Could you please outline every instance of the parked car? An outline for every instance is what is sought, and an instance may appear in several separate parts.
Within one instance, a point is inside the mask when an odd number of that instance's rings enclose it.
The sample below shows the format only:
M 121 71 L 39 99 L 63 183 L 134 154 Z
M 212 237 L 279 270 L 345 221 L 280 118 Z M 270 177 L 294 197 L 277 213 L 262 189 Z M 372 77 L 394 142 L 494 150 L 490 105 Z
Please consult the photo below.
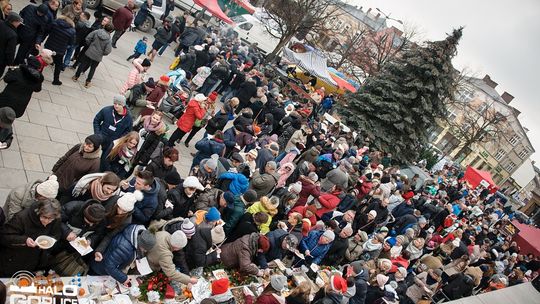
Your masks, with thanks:
M 144 23 L 137 28 L 144 32 L 149 32 L 153 28 L 157 27 L 161 24 L 159 21 L 165 10 L 165 0 L 154 0 L 153 2 L 151 14 L 148 15 Z M 95 9 L 99 6 L 102 5 L 104 9 L 113 12 L 117 9 L 126 5 L 127 0 L 86 0 L 86 7 L 91 9 Z M 144 1 L 140 0 L 135 1 L 137 8 L 141 7 Z
M 263 54 L 267 54 L 271 53 L 279 42 L 277 30 L 274 30 L 272 35 L 269 31 L 270 26 L 266 26 L 265 22 L 271 22 L 266 19 L 261 20 L 248 14 L 231 17 L 234 23 L 233 28 L 236 36 L 242 41 L 250 45 L 256 43 Z

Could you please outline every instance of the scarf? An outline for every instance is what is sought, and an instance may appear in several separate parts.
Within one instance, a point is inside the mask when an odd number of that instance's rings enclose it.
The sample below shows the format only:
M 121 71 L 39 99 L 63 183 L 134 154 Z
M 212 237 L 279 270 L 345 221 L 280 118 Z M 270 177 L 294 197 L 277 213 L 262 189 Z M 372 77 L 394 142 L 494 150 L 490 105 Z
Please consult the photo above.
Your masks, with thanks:
M 161 121 L 156 125 L 152 124 L 151 121 L 151 115 L 150 115 L 143 117 L 143 125 L 145 130 L 149 132 L 156 132 L 162 129 L 164 125 L 163 121 Z
M 372 243 L 372 239 L 369 239 L 368 241 L 363 244 L 363 251 L 366 252 L 371 252 L 376 250 L 380 250 L 382 248 L 382 244 L 378 243 L 379 244 L 374 244 Z
M 396 246 L 398 245 L 394 246 L 390 249 L 390 255 L 393 259 L 394 258 L 398 257 L 401 253 L 403 247 L 401 246 Z
M 413 241 L 411 241 L 407 247 L 407 250 L 410 254 L 410 260 L 414 260 L 419 258 L 421 257 L 423 253 L 423 249 L 419 249 L 415 246 Z
M 92 197 L 97 200 L 101 202 L 103 202 L 109 199 L 114 193 L 110 195 L 108 195 L 103 192 L 103 188 L 101 182 L 101 178 L 98 178 L 90 182 L 90 189 Z
M 131 162 L 133 158 L 137 152 L 136 148 L 130 150 L 126 144 L 119 152 L 118 155 L 120 159 L 119 163 L 124 165 L 124 171 L 129 172 L 132 165 Z

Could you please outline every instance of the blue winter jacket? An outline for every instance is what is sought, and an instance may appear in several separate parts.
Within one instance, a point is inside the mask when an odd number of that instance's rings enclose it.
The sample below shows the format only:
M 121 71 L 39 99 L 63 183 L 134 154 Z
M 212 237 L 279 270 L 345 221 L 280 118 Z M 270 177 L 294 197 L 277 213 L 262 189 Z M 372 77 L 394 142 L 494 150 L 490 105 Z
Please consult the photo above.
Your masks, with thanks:
M 65 54 L 67 47 L 75 44 L 75 35 L 76 33 L 73 21 L 68 21 L 59 18 L 54 21 L 51 26 L 48 38 L 45 43 L 45 48 L 54 51 L 57 55 L 61 54 Z
M 214 153 L 221 157 L 225 149 L 225 145 L 222 141 L 218 141 L 213 139 L 204 138 L 196 143 L 195 147 L 198 151 L 193 160 L 192 167 L 199 164 L 203 159 L 210 158 Z
M 240 195 L 247 191 L 247 190 L 249 186 L 249 181 L 247 177 L 242 174 L 238 173 L 236 173 L 226 172 L 219 176 L 220 179 L 227 179 L 231 180 L 230 184 L 229 185 L 229 191 L 233 193 L 235 195 Z
M 300 241 L 299 246 L 300 253 L 304 254 L 306 250 L 309 250 L 312 258 L 311 261 L 312 263 L 319 264 L 329 250 L 333 242 L 331 242 L 325 245 L 317 244 L 320 238 L 324 232 L 324 230 L 312 230 L 309 234 Z
M 96 115 L 93 121 L 94 133 L 102 135 L 105 142 L 109 145 L 113 141 L 125 135 L 132 130 L 133 121 L 129 112 L 125 107 L 124 115 L 122 116 L 118 115 L 115 111 L 113 106 L 108 106 L 101 109 Z
M 134 51 L 140 54 L 145 54 L 146 52 L 147 46 L 146 41 L 145 43 L 142 39 L 138 41 L 134 49 Z
M 229 151 L 231 149 L 236 145 L 236 132 L 234 128 L 235 127 L 231 127 L 225 131 L 224 134 L 224 143 Z
M 414 213 L 414 208 L 413 204 L 409 205 L 405 201 L 401 203 L 392 210 L 392 214 L 396 219 L 405 215 Z
M 158 194 L 160 189 L 160 185 L 156 178 L 153 183 L 150 190 L 146 191 L 142 191 L 143 195 L 143 200 L 136 202 L 133 211 L 132 219 L 132 223 L 137 224 L 144 225 L 148 225 L 158 205 Z M 129 183 L 129 188 L 125 191 L 133 193 L 135 190 L 134 184 L 135 185 L 136 178 L 134 177 Z
M 127 275 L 121 271 L 132 263 L 136 257 L 137 251 L 137 237 L 140 231 L 147 229 L 144 226 L 140 225 L 131 224 L 113 238 L 103 253 L 103 259 L 101 262 L 97 262 L 93 259 L 91 259 L 90 268 L 99 275 L 109 275 L 122 284 L 127 280 Z

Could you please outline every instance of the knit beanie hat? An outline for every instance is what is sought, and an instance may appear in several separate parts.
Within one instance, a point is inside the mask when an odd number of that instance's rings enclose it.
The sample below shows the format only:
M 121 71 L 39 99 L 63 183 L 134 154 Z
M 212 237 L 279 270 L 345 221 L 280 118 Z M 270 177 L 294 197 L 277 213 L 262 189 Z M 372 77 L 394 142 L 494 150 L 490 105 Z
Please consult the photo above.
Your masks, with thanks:
M 251 189 L 249 190 L 247 190 L 242 196 L 245 201 L 249 203 L 252 203 L 257 201 L 257 192 Z
M 208 97 L 208 100 L 212 102 L 216 102 L 214 101 L 216 100 L 218 96 L 218 92 L 214 91 L 213 92 L 212 91 Z
M 403 277 L 403 278 L 407 277 L 407 269 L 403 267 L 398 267 L 397 270 Z
M 330 242 L 334 241 L 335 237 L 335 233 L 331 230 L 327 230 L 321 235 L 327 238 Z
M 221 217 L 220 213 L 217 208 L 211 206 L 205 215 L 205 220 L 208 222 L 217 221 L 221 219 Z
M 377 283 L 379 288 L 383 289 L 385 284 L 388 282 L 389 278 L 389 277 L 383 274 L 377 274 L 376 279 Z
M 167 184 L 172 185 L 178 185 L 183 182 L 179 174 L 176 170 L 170 172 L 165 175 L 164 180 Z
M 101 222 L 105 217 L 107 213 L 105 207 L 100 203 L 94 200 L 89 200 L 98 203 L 92 203 L 85 208 L 83 214 L 84 212 L 84 217 L 89 221 L 95 224 Z
M 93 134 L 89 136 L 88 136 L 83 140 L 86 142 L 91 142 L 94 147 L 94 151 L 91 152 L 93 152 L 97 150 L 101 147 L 101 143 L 103 142 L 103 138 L 98 134 Z
M 238 152 L 234 152 L 230 158 L 230 159 L 240 163 L 244 163 L 245 160 L 244 159 Z
M 387 243 L 391 246 L 395 246 L 396 242 L 396 238 L 392 237 L 388 237 L 385 241 Z
M 14 121 L 16 117 L 16 114 L 14 110 L 10 107 L 4 107 L 0 108 L 0 123 L 4 126 L 11 126 Z
M 37 193 L 47 198 L 52 199 L 56 198 L 57 194 L 58 194 L 59 184 L 55 175 L 51 175 L 47 180 L 37 185 L 36 190 Z
M 183 187 L 186 188 L 194 188 L 201 191 L 205 189 L 204 188 L 197 178 L 194 176 L 189 176 L 184 180 L 183 185 Z
M 138 190 L 136 190 L 132 193 L 130 192 L 126 193 L 119 198 L 118 198 L 117 202 L 117 206 L 121 208 L 123 211 L 127 212 L 131 212 L 134 208 L 134 206 L 137 201 L 141 201 L 144 197 L 142 192 Z
M 223 294 L 227 292 L 229 288 L 229 282 L 228 278 L 221 278 L 223 279 L 214 280 L 211 284 L 211 289 L 212 295 L 218 295 Z
M 200 94 L 196 94 L 194 98 L 196 101 L 201 102 L 206 100 L 206 98 L 204 94 L 198 93 Z
M 223 198 L 226 202 L 228 207 L 232 208 L 234 205 L 234 196 L 231 192 L 227 191 L 223 193 Z
M 281 292 L 287 285 L 287 277 L 286 277 L 283 275 L 272 275 L 270 278 L 270 284 L 274 290 Z
M 147 230 L 144 230 L 138 234 L 137 240 L 138 246 L 146 251 L 150 250 L 154 247 L 156 243 L 156 239 L 154 234 Z
M 211 237 L 213 245 L 222 243 L 225 239 L 225 234 L 222 225 L 214 227 L 211 231 Z
M 255 149 L 251 149 L 253 150 L 250 150 L 247 154 L 252 156 L 253 158 L 257 158 L 258 156 L 258 151 Z
M 310 205 L 306 207 L 306 210 L 309 210 L 311 213 L 316 214 L 317 210 L 316 206 L 314 205 Z
M 196 232 L 194 223 L 187 219 L 188 218 L 184 219 L 181 225 L 181 231 L 187 236 L 185 237 L 190 237 L 194 235 L 195 233 Z
M 345 279 L 342 276 L 338 275 L 333 275 L 330 280 L 332 290 L 337 291 L 335 292 L 345 293 L 347 290 L 347 283 Z
M 317 182 L 319 177 L 318 176 L 315 172 L 311 172 L 308 174 L 308 178 L 313 182 Z
M 368 212 L 368 215 L 371 215 L 374 219 L 377 215 L 377 212 L 374 210 L 372 210 Z
M 270 248 L 270 242 L 268 238 L 264 235 L 260 235 L 258 239 L 258 248 L 260 249 L 265 253 L 266 251 L 267 253 Z
M 187 239 L 186 235 L 183 231 L 179 230 L 176 230 L 171 236 L 170 241 L 170 245 L 176 248 L 180 248 L 180 249 L 184 248 L 187 244 Z
M 146 58 L 142 61 L 141 66 L 146 67 L 152 66 L 151 65 L 151 63 L 149 59 Z
M 211 156 L 212 157 L 206 160 L 205 164 L 208 168 L 212 170 L 216 170 L 218 163 L 218 159 L 219 157 L 215 154 Z
M 290 193 L 299 194 L 302 190 L 302 184 L 299 182 L 295 182 L 297 183 L 293 183 L 289 186 L 288 190 Z

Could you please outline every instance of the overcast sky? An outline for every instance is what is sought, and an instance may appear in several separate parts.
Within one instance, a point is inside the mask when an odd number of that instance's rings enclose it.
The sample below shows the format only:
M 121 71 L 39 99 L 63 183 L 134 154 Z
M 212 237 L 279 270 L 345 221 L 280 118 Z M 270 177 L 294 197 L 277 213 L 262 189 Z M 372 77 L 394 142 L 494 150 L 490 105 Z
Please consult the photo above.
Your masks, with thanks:
M 433 40 L 440 40 L 455 27 L 461 26 L 465 27 L 458 49 L 458 54 L 454 61 L 454 66 L 459 69 L 468 66 L 477 77 L 481 78 L 488 73 L 493 80 L 499 84 L 496 89 L 501 95 L 505 90 L 516 98 L 510 104 L 523 113 L 518 116 L 523 126 L 529 129 L 528 136 L 537 152 L 531 157 L 540 165 L 540 101 L 538 97 L 540 92 L 540 0 L 519 0 L 510 5 L 508 1 L 498 0 L 458 0 L 450 1 L 418 0 L 347 0 L 352 5 L 363 6 L 363 10 L 379 8 L 385 13 L 406 23 L 411 23 L 420 27 L 426 39 Z

